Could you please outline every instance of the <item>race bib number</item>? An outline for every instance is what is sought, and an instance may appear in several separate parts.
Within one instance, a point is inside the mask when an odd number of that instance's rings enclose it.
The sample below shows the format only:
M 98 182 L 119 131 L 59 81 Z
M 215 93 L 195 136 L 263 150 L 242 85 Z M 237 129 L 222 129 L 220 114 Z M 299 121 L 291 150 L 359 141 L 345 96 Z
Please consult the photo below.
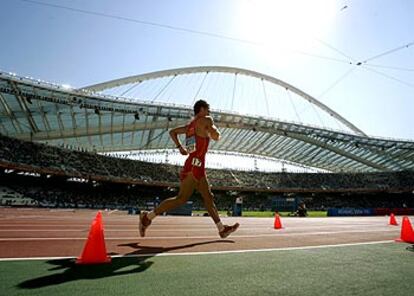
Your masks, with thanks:
M 197 158 L 193 158 L 192 161 L 192 165 L 197 167 L 201 167 L 202 166 L 202 162 Z
M 190 136 L 192 137 L 187 137 L 185 141 L 186 147 L 186 149 L 190 154 L 196 151 L 196 141 L 195 136 Z

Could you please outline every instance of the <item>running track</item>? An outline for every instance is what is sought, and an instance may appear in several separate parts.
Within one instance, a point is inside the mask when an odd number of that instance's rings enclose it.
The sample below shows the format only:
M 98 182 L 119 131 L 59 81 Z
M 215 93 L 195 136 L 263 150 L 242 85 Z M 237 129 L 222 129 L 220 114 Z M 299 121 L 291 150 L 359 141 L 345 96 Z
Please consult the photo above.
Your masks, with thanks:
M 400 236 L 400 226 L 388 226 L 388 217 L 352 217 L 308 218 L 282 218 L 283 230 L 273 230 L 273 218 L 223 218 L 223 222 L 230 224 L 238 221 L 241 225 L 238 231 L 224 240 L 219 238 L 215 226 L 209 217 L 185 217 L 165 216 L 157 217 L 147 232 L 147 237 L 143 238 L 139 237 L 137 225 L 138 221 L 138 215 L 128 215 L 124 212 L 103 212 L 103 217 L 107 252 L 112 255 L 142 255 L 149 254 L 239 251 L 348 244 L 369 243 L 392 241 Z M 66 257 L 74 257 L 79 256 L 88 235 L 90 225 L 97 212 L 90 210 L 62 211 L 63 210 L 0 208 L 0 258 Z M 401 223 L 401 217 L 397 217 L 398 222 Z

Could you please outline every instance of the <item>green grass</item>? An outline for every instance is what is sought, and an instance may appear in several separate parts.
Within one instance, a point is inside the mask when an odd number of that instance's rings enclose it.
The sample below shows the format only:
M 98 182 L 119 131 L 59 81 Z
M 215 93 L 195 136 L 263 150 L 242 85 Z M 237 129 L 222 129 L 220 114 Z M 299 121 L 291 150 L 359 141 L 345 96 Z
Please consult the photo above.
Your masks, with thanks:
M 270 211 L 262 211 L 264 212 L 258 211 L 243 211 L 242 214 L 243 217 L 274 217 L 274 212 Z M 279 213 L 280 215 L 283 213 Z
M 203 216 L 201 215 L 203 215 L 208 212 L 205 210 L 200 210 L 196 211 L 194 210 L 192 211 L 193 215 Z M 225 216 L 227 215 L 227 211 L 218 211 L 220 216 Z
M 258 218 L 263 217 L 274 217 L 274 212 L 270 211 L 243 211 L 242 214 L 243 217 L 254 217 Z M 327 217 L 327 211 L 308 211 L 308 217 Z M 280 216 L 284 217 L 288 217 L 291 212 L 279 212 Z M 198 215 L 202 215 L 208 211 L 193 211 L 193 214 Z M 224 211 L 219 211 L 220 216 L 226 216 L 228 212 Z
M 266 211 L 262 212 L 258 211 L 243 211 L 243 217 L 274 217 L 274 212 L 270 211 Z M 327 212 L 325 211 L 308 211 L 308 217 L 325 217 L 327 216 Z M 290 213 L 292 212 L 279 212 L 279 215 L 283 217 L 287 217 L 292 214 Z
M 327 211 L 308 211 L 308 217 L 327 217 Z
M 392 244 L 365 245 L 342 247 L 299 250 L 232 254 L 179 256 L 139 258 L 114 258 L 112 264 L 91 266 L 77 266 L 70 260 L 0 262 L 0 283 L 2 295 L 171 295 L 286 295 L 364 295 L 411 295 L 413 291 L 414 257 L 412 252 L 405 250 L 406 244 Z

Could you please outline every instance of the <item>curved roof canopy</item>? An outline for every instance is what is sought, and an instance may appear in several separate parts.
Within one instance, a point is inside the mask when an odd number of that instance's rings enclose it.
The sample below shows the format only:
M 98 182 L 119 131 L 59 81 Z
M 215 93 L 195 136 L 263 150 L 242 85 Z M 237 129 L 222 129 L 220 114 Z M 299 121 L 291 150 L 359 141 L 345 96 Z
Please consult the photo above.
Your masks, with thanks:
M 207 75 L 203 77 L 202 83 L 204 83 L 206 76 L 210 73 L 222 73 L 233 74 L 234 78 L 234 86 L 235 88 L 238 74 L 255 78 L 263 83 L 265 81 L 273 85 L 279 86 L 287 91 L 290 91 L 295 94 L 300 98 L 319 108 L 337 120 L 357 134 L 365 135 L 361 130 L 330 108 L 310 95 L 295 87 L 279 79 L 257 72 L 245 69 L 231 67 L 215 66 L 204 66 L 200 67 L 193 67 L 172 69 L 154 72 L 122 78 L 88 86 L 81 88 L 84 90 L 94 93 L 117 88 L 126 85 L 133 85 L 129 88 L 133 88 L 143 82 L 167 77 L 171 77 L 167 84 L 161 89 L 161 92 L 165 90 L 175 77 L 191 74 L 197 74 L 202 73 Z M 201 83 L 199 90 L 204 86 Z M 191 83 L 195 84 L 198 82 L 193 82 Z
M 211 144 L 211 149 L 224 152 L 235 152 L 270 157 L 302 165 L 336 172 L 385 171 L 414 170 L 414 142 L 369 137 L 334 111 L 298 89 L 286 83 L 266 75 L 242 69 L 219 67 L 198 67 L 163 71 L 130 77 L 76 90 L 57 85 L 0 72 L 0 133 L 21 139 L 45 142 L 54 145 L 66 145 L 94 150 L 102 152 L 175 148 L 173 142 L 169 139 L 168 130 L 173 127 L 187 123 L 192 113 L 191 106 L 180 105 L 110 96 L 94 92 L 126 84 L 158 78 L 162 76 L 180 75 L 184 73 L 196 72 L 227 71 L 238 74 L 249 75 L 278 84 L 303 97 L 347 125 L 354 133 L 337 131 L 260 116 L 249 116 L 232 112 L 213 110 L 212 114 L 222 133 L 222 140 Z

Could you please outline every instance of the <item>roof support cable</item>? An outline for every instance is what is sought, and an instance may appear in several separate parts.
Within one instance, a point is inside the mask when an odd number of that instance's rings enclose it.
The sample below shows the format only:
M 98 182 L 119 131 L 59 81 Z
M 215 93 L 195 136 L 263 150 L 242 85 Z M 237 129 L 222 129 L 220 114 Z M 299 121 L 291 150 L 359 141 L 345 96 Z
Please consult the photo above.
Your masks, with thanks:
M 173 75 L 166 85 L 163 87 L 151 101 L 152 104 L 165 90 L 171 83 L 176 77 L 176 75 Z
M 232 98 L 231 105 L 231 109 L 229 110 L 233 111 L 233 107 L 236 91 L 237 75 L 239 73 L 235 73 L 234 83 L 233 86 Z
M 414 40 L 404 45 L 400 46 L 397 47 L 390 50 L 388 50 L 382 53 L 372 57 L 364 60 L 364 61 L 359 63 L 359 65 L 364 64 L 365 64 L 369 61 L 376 59 L 377 59 L 384 56 L 395 52 L 409 47 L 414 45 Z
M 195 102 L 198 97 L 201 90 L 203 86 L 207 76 L 210 73 L 207 71 L 204 76 L 200 85 L 200 86 L 197 91 L 194 97 L 191 105 L 194 105 Z
M 369 68 L 370 67 L 363 66 L 362 68 L 368 71 L 370 71 L 387 78 L 394 81 L 398 82 L 412 88 L 414 88 L 414 84 L 410 83 L 400 79 L 394 77 L 388 74 L 386 74 L 380 71 Z
M 135 83 L 130 87 L 126 90 L 120 94 L 120 97 L 122 97 L 135 88 L 142 82 L 140 81 L 137 83 Z
M 411 72 L 414 72 L 414 68 L 409 68 L 393 66 L 385 65 L 381 65 L 377 64 L 365 63 L 364 66 L 380 68 L 395 70 Z
M 164 130 L 160 132 L 157 136 L 150 138 L 148 140 L 145 145 L 139 148 L 139 149 L 143 149 L 148 148 L 149 144 L 153 142 L 155 140 L 163 136 L 168 130 L 169 129 L 164 129 Z
M 296 107 L 294 103 L 291 95 L 288 88 L 287 90 L 286 88 L 286 92 L 288 96 L 290 102 L 294 110 L 294 111 L 299 123 L 302 123 L 301 119 L 297 111 Z
M 358 67 L 354 66 L 349 69 L 342 75 L 336 80 L 326 89 L 317 97 L 318 99 L 319 100 L 335 87 L 341 82 Z
M 322 119 L 316 109 L 314 105 L 312 103 L 311 106 L 312 108 L 316 114 L 318 119 L 322 126 L 322 127 L 326 128 L 326 127 L 323 120 Z
M 266 105 L 266 107 L 267 114 L 270 118 L 270 111 L 268 99 L 266 90 L 264 82 L 264 81 L 263 77 L 261 80 L 263 91 L 264 96 Z

